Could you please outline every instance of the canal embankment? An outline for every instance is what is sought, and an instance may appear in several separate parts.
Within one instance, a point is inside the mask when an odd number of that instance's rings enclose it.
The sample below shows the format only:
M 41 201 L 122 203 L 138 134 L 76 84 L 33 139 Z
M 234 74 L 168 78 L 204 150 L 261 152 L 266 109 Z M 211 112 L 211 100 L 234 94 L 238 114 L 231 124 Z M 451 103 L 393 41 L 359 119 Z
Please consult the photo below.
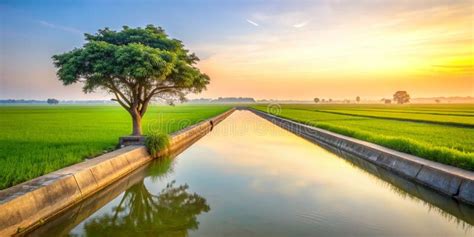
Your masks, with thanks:
M 474 206 L 465 204 L 351 154 L 350 157 L 327 149 L 324 143 L 309 141 L 266 120 L 249 111 L 236 111 L 206 135 L 172 159 L 158 159 L 150 162 L 51 219 L 31 232 L 26 233 L 27 236 L 112 236 L 125 234 L 135 236 L 170 235 L 177 234 L 199 236 L 221 236 L 223 232 L 233 236 L 247 236 L 251 233 L 257 236 L 345 236 L 349 235 L 368 236 L 390 235 L 395 236 L 411 236 L 415 235 L 430 236 L 472 236 Z
M 253 109 L 248 109 L 254 113 L 283 128 L 311 141 L 320 142 L 333 146 L 337 148 L 355 155 L 407 178 L 463 202 L 474 205 L 474 172 L 465 170 L 431 161 L 374 144 L 331 132 L 323 129 L 317 128 L 283 118 Z
M 128 146 L 106 154 L 53 172 L 1 191 L 0 192 L 0 236 L 8 236 L 18 234 L 43 223 L 59 213 L 102 189 L 147 163 L 153 160 L 144 146 Z M 214 126 L 218 124 L 232 113 L 234 108 L 219 115 L 186 128 L 170 135 L 170 144 L 168 150 L 159 155 L 176 152 L 188 146 L 212 130 Z

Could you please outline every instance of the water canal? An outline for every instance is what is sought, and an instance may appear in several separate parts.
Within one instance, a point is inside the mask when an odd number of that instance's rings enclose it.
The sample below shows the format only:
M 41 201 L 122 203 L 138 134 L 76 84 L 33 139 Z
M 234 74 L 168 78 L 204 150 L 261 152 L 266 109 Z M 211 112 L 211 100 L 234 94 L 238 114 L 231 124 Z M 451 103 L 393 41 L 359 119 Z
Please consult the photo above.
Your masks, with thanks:
M 247 111 L 236 111 L 209 134 L 175 157 L 153 162 L 84 201 L 32 232 L 31 236 L 204 236 L 429 236 L 474 236 L 474 207 L 462 204 L 410 182 L 357 158 L 305 140 Z

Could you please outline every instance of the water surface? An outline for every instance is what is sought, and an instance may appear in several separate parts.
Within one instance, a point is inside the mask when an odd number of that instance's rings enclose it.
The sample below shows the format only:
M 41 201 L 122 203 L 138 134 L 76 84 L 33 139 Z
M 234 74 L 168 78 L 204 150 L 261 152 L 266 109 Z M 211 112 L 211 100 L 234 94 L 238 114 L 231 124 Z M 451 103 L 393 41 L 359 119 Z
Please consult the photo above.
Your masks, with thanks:
M 248 111 L 236 111 L 211 132 L 175 158 L 151 163 L 78 205 L 49 223 L 36 230 L 31 235 L 51 236 L 66 235 L 91 236 L 349 236 L 473 236 L 474 208 L 454 201 L 404 179 L 355 157 L 314 144 L 278 127 Z

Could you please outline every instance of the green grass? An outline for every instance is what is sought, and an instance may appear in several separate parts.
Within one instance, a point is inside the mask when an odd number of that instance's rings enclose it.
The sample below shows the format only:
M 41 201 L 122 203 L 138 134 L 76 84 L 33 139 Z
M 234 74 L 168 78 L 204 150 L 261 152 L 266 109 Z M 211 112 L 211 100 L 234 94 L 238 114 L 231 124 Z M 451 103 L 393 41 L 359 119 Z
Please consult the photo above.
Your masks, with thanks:
M 62 106 L 0 106 L 0 189 L 8 187 L 84 160 L 114 149 L 118 142 L 118 137 L 131 134 L 131 120 L 129 114 L 119 106 L 88 106 L 64 105 Z M 172 133 L 202 120 L 216 115 L 230 108 L 229 106 L 210 106 L 152 106 L 146 114 L 143 120 L 143 129 L 145 134 L 158 133 Z
M 159 152 L 169 148 L 170 142 L 170 138 L 168 134 L 155 132 L 148 135 L 146 139 L 145 144 L 151 156 L 157 158 Z
M 439 105 L 439 109 L 436 105 L 410 106 L 399 106 L 393 105 L 389 106 L 373 105 L 281 105 L 281 111 L 276 115 L 296 121 L 359 139 L 367 141 L 421 157 L 470 170 L 474 170 L 474 130 L 471 126 L 474 114 L 469 115 L 474 109 L 474 105 Z M 451 123 L 453 118 L 450 114 L 463 114 L 455 124 Z M 255 108 L 267 112 L 266 106 L 255 106 Z
M 474 115 L 466 115 L 443 113 L 434 113 L 418 112 L 388 111 L 366 110 L 368 111 L 349 109 L 321 109 L 315 111 L 338 114 L 347 115 L 355 115 L 361 117 L 390 119 L 397 120 L 410 121 L 450 125 L 464 127 L 469 127 L 474 128 Z

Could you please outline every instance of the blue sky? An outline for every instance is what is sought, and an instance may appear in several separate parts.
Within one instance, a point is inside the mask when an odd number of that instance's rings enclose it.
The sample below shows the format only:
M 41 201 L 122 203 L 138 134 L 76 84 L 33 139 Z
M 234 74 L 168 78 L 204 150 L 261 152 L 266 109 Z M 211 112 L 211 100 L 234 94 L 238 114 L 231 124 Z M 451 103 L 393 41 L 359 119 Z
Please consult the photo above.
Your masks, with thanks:
M 327 0 L 315 1 L 295 0 L 245 1 L 192 0 L 178 1 L 19 1 L 0 1 L 0 67 L 0 98 L 20 98 L 43 99 L 50 97 L 65 99 L 101 99 L 110 97 L 102 93 L 83 95 L 79 85 L 64 87 L 56 78 L 50 56 L 82 46 L 84 32 L 92 33 L 103 27 L 118 29 L 124 25 L 135 27 L 151 24 L 161 26 L 173 37 L 181 40 L 202 59 L 199 67 L 213 78 L 209 90 L 200 95 L 190 97 L 251 96 L 258 98 L 310 99 L 316 95 L 339 98 L 361 94 L 369 98 L 387 97 L 395 90 L 402 89 L 416 91 L 418 96 L 453 95 L 472 95 L 472 19 L 472 1 L 390 1 L 363 1 Z M 463 68 L 462 72 L 444 71 L 439 68 Z M 355 84 L 349 90 L 343 87 L 348 83 Z M 377 90 L 365 90 L 368 86 Z M 355 88 L 362 92 L 352 92 Z
M 43 98 L 51 95 L 64 98 L 103 98 L 102 94 L 84 96 L 77 85 L 73 88 L 63 88 L 55 78 L 51 60 L 53 54 L 63 52 L 82 45 L 84 32 L 95 32 L 101 28 L 107 27 L 118 29 L 124 25 L 135 27 L 153 24 L 164 27 L 168 34 L 183 41 L 189 47 L 195 44 L 201 44 L 215 41 L 224 42 L 229 34 L 240 34 L 253 29 L 242 17 L 251 7 L 246 7 L 243 1 L 217 1 L 211 0 L 203 1 L 98 1 L 4 1 L 0 2 L 1 20 L 1 57 L 2 75 L 1 98 Z M 211 53 L 204 50 L 195 52 L 204 59 Z

